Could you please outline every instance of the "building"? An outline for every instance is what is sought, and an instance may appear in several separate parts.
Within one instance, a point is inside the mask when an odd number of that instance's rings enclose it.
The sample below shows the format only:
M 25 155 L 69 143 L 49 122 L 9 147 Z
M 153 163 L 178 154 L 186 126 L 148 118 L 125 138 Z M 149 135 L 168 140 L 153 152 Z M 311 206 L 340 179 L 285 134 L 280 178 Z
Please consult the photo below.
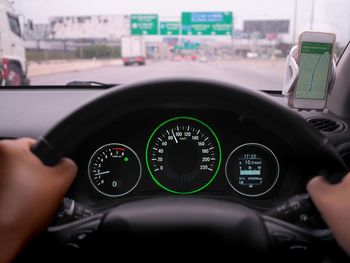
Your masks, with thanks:
M 288 20 L 245 20 L 244 23 L 243 32 L 250 37 L 254 36 L 260 38 L 271 39 L 271 40 L 275 38 L 279 35 L 287 34 L 289 33 L 290 21 Z
M 120 39 L 124 35 L 128 35 L 130 31 L 130 20 L 128 15 L 96 15 L 92 16 L 66 16 L 52 17 L 50 18 L 51 34 L 51 39 L 102 39 L 113 40 Z
M 49 39 L 51 36 L 51 28 L 49 24 L 37 24 L 33 25 L 33 28 L 29 28 L 29 27 L 26 23 L 24 30 L 24 36 L 25 40 L 38 40 Z

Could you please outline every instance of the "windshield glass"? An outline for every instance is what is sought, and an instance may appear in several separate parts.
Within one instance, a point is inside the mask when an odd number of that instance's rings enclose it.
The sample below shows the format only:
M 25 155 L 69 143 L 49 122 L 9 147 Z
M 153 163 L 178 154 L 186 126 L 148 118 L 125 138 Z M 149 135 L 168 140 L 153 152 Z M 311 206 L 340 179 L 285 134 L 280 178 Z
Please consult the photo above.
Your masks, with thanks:
M 0 0 L 0 16 L 8 25 L 1 21 L 0 53 L 3 71 L 2 83 L 9 85 L 21 85 L 29 83 L 33 85 L 65 85 L 72 81 L 93 81 L 108 83 L 124 84 L 147 79 L 182 76 L 188 77 L 209 78 L 226 81 L 256 90 L 282 90 L 286 58 L 292 46 L 297 44 L 299 33 L 305 30 L 318 30 L 335 33 L 337 37 L 335 51 L 338 57 L 350 38 L 350 0 L 219 0 L 178 0 L 174 1 L 154 0 L 73 0 L 48 1 L 44 0 Z M 4 37 L 5 32 L 9 37 Z

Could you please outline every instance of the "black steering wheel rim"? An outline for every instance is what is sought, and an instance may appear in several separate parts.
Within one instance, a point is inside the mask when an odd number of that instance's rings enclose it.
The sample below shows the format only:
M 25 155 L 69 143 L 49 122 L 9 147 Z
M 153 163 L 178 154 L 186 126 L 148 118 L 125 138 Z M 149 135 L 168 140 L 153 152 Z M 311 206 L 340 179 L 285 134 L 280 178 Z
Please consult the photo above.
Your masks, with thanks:
M 222 109 L 243 114 L 279 132 L 283 138 L 296 151 L 311 156 L 323 165 L 323 169 L 329 172 L 344 171 L 344 165 L 338 154 L 325 137 L 306 122 L 300 115 L 273 101 L 267 95 L 227 83 L 193 79 L 165 79 L 115 87 L 88 103 L 65 118 L 39 139 L 32 151 L 47 165 L 53 165 L 62 157 L 72 150 L 82 141 L 102 127 L 107 125 L 118 118 L 136 110 L 141 110 L 151 108 L 155 106 L 187 107 L 194 105 L 200 105 L 218 107 Z M 103 219 L 105 229 L 111 229 L 110 225 L 121 221 L 126 222 L 129 226 L 133 224 L 128 217 L 120 219 L 118 215 L 118 208 L 112 208 Z M 246 214 L 250 214 L 241 206 L 237 206 L 236 210 Z M 224 202 L 216 205 L 225 207 Z M 145 228 L 150 226 L 146 224 L 140 224 Z M 90 120 L 95 119 L 93 127 Z M 196 199 L 189 202 L 197 203 Z M 163 201 L 157 201 L 159 206 Z M 250 216 L 255 217 L 255 212 Z M 174 221 L 170 224 L 173 228 Z M 137 207 L 141 203 L 135 203 Z M 165 216 L 161 212 L 160 217 Z M 195 216 L 191 211 L 191 216 Z
M 164 105 L 180 106 L 195 104 L 213 105 L 222 109 L 239 112 L 274 129 L 277 129 L 287 142 L 297 150 L 303 151 L 304 154 L 317 155 L 321 158 L 327 158 L 325 164 L 331 171 L 345 165 L 326 137 L 309 125 L 300 115 L 273 101 L 265 94 L 223 82 L 194 79 L 166 79 L 164 80 L 150 81 L 115 87 L 75 111 L 62 120 L 40 138 L 33 151 L 46 165 L 54 165 L 59 159 L 70 151 L 91 134 L 117 118 L 126 114 L 131 110 L 147 108 Z M 91 125 L 91 119 L 94 119 L 94 125 Z

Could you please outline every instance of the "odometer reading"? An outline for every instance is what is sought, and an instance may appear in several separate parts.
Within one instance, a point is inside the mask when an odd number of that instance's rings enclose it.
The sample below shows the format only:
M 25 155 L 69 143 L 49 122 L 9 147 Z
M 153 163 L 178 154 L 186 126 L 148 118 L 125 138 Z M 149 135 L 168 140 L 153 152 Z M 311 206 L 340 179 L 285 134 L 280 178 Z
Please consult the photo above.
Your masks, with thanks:
M 201 121 L 190 117 L 178 117 L 166 121 L 156 128 L 150 137 L 146 149 L 146 161 L 149 172 L 156 183 L 164 189 L 173 193 L 182 194 L 187 194 L 197 192 L 203 189 L 209 185 L 215 177 L 219 169 L 221 162 L 221 151 L 220 144 L 217 137 L 211 128 Z
M 252 188 L 255 186 L 261 185 L 263 182 L 263 175 L 262 177 L 264 161 L 263 160 L 259 155 L 255 154 L 251 154 L 247 153 L 249 154 L 242 154 L 238 159 L 239 170 L 239 174 L 238 181 L 239 179 L 239 184 L 243 186 L 249 186 L 247 187 Z
M 233 189 L 240 194 L 251 197 L 255 197 L 263 195 L 269 192 L 273 188 L 277 181 L 279 176 L 279 164 L 276 155 L 267 147 L 261 144 L 255 143 L 248 143 L 240 146 L 233 150 L 229 156 L 226 163 L 225 171 L 228 182 Z

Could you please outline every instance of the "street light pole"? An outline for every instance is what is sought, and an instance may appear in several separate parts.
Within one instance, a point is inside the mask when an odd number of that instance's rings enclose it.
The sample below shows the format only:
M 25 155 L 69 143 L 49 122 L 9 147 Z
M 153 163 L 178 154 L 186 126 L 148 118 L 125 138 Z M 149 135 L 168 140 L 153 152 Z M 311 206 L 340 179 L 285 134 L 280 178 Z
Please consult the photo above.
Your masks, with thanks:
M 297 21 L 298 5 L 298 0 L 295 0 L 294 9 L 293 27 L 293 40 L 292 38 L 293 43 L 296 43 L 297 41 L 296 36 L 297 38 Z
M 235 50 L 234 35 L 234 22 L 237 18 L 237 16 L 234 21 L 233 17 L 232 15 L 232 22 L 231 37 L 231 49 L 232 47 L 231 53 L 232 51 L 231 56 L 232 60 L 233 59 L 235 55 Z
M 311 14 L 310 25 L 310 29 L 313 30 L 314 22 L 314 14 L 315 4 L 315 0 L 312 0 Z

